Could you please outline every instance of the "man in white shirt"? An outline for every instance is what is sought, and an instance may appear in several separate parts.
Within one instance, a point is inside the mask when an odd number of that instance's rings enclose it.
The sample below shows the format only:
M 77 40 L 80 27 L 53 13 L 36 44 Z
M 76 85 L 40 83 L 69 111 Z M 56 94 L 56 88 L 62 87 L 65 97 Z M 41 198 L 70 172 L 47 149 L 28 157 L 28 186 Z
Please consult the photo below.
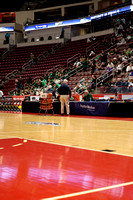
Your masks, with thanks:
M 74 63 L 73 67 L 74 66 L 77 68 L 81 66 L 82 65 L 80 61 L 78 60 Z
M 114 68 L 114 64 L 109 60 L 108 61 L 108 65 L 107 65 L 110 69 Z
M 119 60 L 118 63 L 117 68 L 116 66 L 117 71 L 122 71 L 122 67 L 123 67 L 121 62 Z
M 4 95 L 5 94 L 1 91 L 3 90 L 0 90 L 0 97 L 1 99 Z
M 126 70 L 127 73 L 131 71 L 132 69 L 133 71 L 133 67 L 131 62 L 127 67 Z

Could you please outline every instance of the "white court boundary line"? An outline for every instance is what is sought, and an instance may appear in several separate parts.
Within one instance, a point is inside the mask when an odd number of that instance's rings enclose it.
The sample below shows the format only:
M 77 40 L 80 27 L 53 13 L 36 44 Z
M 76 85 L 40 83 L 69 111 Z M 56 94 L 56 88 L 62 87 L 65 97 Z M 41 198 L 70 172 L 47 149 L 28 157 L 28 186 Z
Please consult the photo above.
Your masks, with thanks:
M 30 139 L 26 138 L 25 139 L 38 142 L 50 144 L 61 146 L 73 148 L 85 150 L 97 152 L 101 153 L 110 154 L 116 155 L 119 156 L 133 157 L 133 155 L 122 154 L 113 152 L 108 152 L 100 150 L 98 150 L 87 148 L 75 146 L 62 144 L 54 143 L 55 142 L 42 141 L 34 139 Z
M 17 137 L 18 136 L 14 137 L 16 136 L 10 137 L 12 136 L 5 138 L 0 138 L 0 140 L 5 139 L 17 139 L 15 138 L 20 139 L 24 141 L 21 143 L 15 144 L 10 146 L 13 147 L 22 146 L 23 144 L 27 142 L 28 141 L 23 138 Z M 6 149 L 4 147 L 0 147 L 0 151 L 2 149 Z M 4 135 L 0 135 L 1 136 L 6 136 Z
M 68 145 L 63 144 L 55 143 L 51 141 L 44 141 L 33 139 L 28 138 L 24 138 L 17 136 L 9 136 L 9 138 L 7 134 L 7 138 L 0 138 L 1 139 L 8 139 L 15 138 L 24 139 L 32 141 L 40 142 L 43 143 L 56 145 L 61 146 L 73 148 L 85 150 L 97 152 L 102 153 L 115 155 L 119 156 L 132 157 L 133 157 L 133 155 L 124 154 L 113 152 L 108 152 L 100 150 L 93 149 L 89 148 L 80 147 L 76 146 Z M 1 136 L 6 136 L 4 135 L 0 135 Z
M 73 193 L 65 195 L 57 196 L 48 198 L 44 198 L 40 200 L 56 200 L 63 199 L 67 198 L 74 197 L 87 194 L 92 193 L 103 191 L 116 188 L 121 187 L 130 186 L 128 185 L 133 185 L 133 182 L 126 182 L 128 183 L 116 184 L 118 185 L 109 186 L 101 188 L 89 190 L 84 191 L 80 192 Z

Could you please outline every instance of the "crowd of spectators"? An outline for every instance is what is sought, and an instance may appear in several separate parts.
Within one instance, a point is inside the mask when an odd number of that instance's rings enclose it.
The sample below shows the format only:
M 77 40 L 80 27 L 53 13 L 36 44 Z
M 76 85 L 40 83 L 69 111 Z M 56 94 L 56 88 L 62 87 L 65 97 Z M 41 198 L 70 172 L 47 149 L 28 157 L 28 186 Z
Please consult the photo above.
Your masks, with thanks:
M 133 66 L 132 62 L 133 52 L 132 50 L 133 46 L 132 40 L 133 36 L 133 31 L 130 19 L 129 21 L 123 16 L 121 19 L 117 17 L 114 21 L 114 37 L 112 37 L 109 41 L 105 39 L 104 40 L 100 42 L 99 47 L 106 47 L 106 50 L 102 50 L 101 53 L 97 54 L 96 49 L 96 48 L 90 51 L 88 57 L 86 58 L 87 66 L 83 68 L 84 71 L 91 70 L 91 77 L 89 80 L 79 81 L 74 89 L 74 92 L 80 94 L 84 92 L 84 90 L 92 91 L 96 87 L 96 83 L 99 82 L 101 86 L 104 86 L 109 88 L 104 92 L 110 92 L 112 93 L 116 91 L 121 92 L 131 92 L 133 91 L 132 86 L 133 86 L 132 82 L 133 76 Z M 114 78 L 110 81 L 106 78 L 111 75 L 111 73 Z M 82 62 L 78 62 L 78 66 L 80 66 Z M 122 48 L 125 44 L 126 48 Z M 96 41 L 96 37 L 94 37 L 95 42 Z M 94 38 L 90 38 L 90 42 L 92 39 Z M 119 79 L 121 80 L 119 84 Z M 119 77 L 118 79 L 117 81 L 117 77 Z M 113 86 L 112 84 L 113 81 Z
M 111 87 L 114 86 L 115 86 L 115 91 L 117 87 L 118 89 L 118 91 L 121 92 L 125 92 L 129 91 L 129 92 L 133 91 L 131 87 L 131 81 L 133 78 L 133 66 L 132 59 L 133 53 L 131 48 L 126 49 L 122 50 L 122 52 L 117 48 L 113 49 L 111 49 L 106 55 L 103 51 L 102 53 L 98 59 L 97 61 L 93 61 L 91 64 L 91 78 L 87 79 L 89 80 L 84 80 L 82 79 L 78 82 L 77 83 L 76 87 L 74 88 L 75 94 L 80 94 L 84 92 L 84 90 L 88 89 L 88 91 L 91 91 L 95 89 L 97 81 L 98 83 L 99 81 L 101 87 L 102 86 L 108 87 L 108 90 L 105 91 L 113 93 L 114 92 L 114 88 Z M 107 79 L 109 78 L 111 74 L 111 77 L 120 77 L 121 79 L 121 83 L 118 84 L 117 82 L 117 78 L 113 78 L 111 81 Z M 124 87 L 127 87 L 126 89 L 120 89 Z M 128 86 L 130 87 L 128 91 L 128 87 Z M 98 77 L 97 75 L 98 72 Z M 112 83 L 113 81 L 113 85 Z
M 87 55 L 82 56 L 74 62 L 48 73 L 46 73 L 41 77 L 34 80 L 30 77 L 27 80 L 25 84 L 22 77 L 15 80 L 15 90 L 9 94 L 16 95 L 38 95 L 42 91 L 46 92 L 53 91 L 53 95 L 56 95 L 57 90 L 60 85 L 62 80 L 67 78 L 69 81 L 69 77 L 73 74 L 75 74 L 82 69 L 84 73 L 85 72 L 90 72 L 91 78 L 86 79 L 82 78 L 81 80 L 77 81 L 76 85 L 73 89 L 74 94 L 80 94 L 87 90 L 92 92 L 95 88 L 98 81 L 99 81 L 101 86 L 107 87 L 106 92 L 114 92 L 117 86 L 119 92 L 126 92 L 128 88 L 129 88 L 129 91 L 132 91 L 132 84 L 133 68 L 131 60 L 133 55 L 132 48 L 133 47 L 131 42 L 133 35 L 133 31 L 130 19 L 128 22 L 124 15 L 121 19 L 117 17 L 114 21 L 114 35 L 111 37 L 106 37 L 99 42 L 99 40 L 96 47 L 90 49 Z M 93 41 L 97 42 L 97 37 L 93 36 L 88 39 L 88 42 Z M 112 73 L 113 79 L 108 81 L 107 76 Z M 123 44 L 130 44 L 124 49 L 121 48 Z M 31 54 L 31 60 L 34 60 L 34 55 Z M 129 63 L 129 65 L 125 68 L 125 63 Z M 127 89 L 121 89 L 126 86 Z M 124 71 L 124 75 L 120 76 Z
M 41 77 L 34 79 L 33 80 L 31 76 L 26 80 L 25 84 L 23 78 L 21 76 L 17 79 L 15 81 L 15 90 L 12 91 L 8 94 L 11 95 L 39 95 L 41 91 L 46 92 L 54 91 L 53 92 L 54 97 L 55 95 L 57 90 L 60 86 L 61 82 L 61 80 L 65 79 L 65 78 L 69 72 L 69 68 L 61 67 L 57 69 L 58 70 L 47 73 Z

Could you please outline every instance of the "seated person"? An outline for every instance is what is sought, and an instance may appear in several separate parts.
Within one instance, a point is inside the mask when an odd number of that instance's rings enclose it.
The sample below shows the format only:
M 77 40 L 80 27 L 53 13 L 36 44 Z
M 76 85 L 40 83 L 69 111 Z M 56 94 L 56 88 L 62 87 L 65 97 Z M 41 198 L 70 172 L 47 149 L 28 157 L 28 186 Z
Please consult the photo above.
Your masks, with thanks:
M 56 98 L 56 95 L 54 90 L 50 84 L 47 91 L 47 94 L 52 93 L 54 95 L 52 96 Z
M 93 97 L 92 96 L 88 91 L 89 90 L 85 90 L 84 93 L 83 100 L 86 101 L 93 101 Z

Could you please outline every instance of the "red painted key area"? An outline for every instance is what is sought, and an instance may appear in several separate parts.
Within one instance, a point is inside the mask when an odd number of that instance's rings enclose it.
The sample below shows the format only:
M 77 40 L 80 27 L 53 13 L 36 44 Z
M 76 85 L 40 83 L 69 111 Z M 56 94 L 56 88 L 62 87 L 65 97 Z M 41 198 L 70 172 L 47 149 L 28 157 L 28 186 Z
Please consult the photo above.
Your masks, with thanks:
M 0 200 L 39 200 L 47 198 L 89 190 L 125 183 L 133 181 L 133 157 L 123 156 L 110 153 L 101 152 L 70 147 L 28 140 L 28 141 L 16 138 L 10 139 L 0 139 Z M 63 199 L 78 200 L 123 200 L 133 200 L 133 185 L 121 187 L 103 191 L 95 192 L 89 194 L 76 196 L 77 197 L 68 197 Z

